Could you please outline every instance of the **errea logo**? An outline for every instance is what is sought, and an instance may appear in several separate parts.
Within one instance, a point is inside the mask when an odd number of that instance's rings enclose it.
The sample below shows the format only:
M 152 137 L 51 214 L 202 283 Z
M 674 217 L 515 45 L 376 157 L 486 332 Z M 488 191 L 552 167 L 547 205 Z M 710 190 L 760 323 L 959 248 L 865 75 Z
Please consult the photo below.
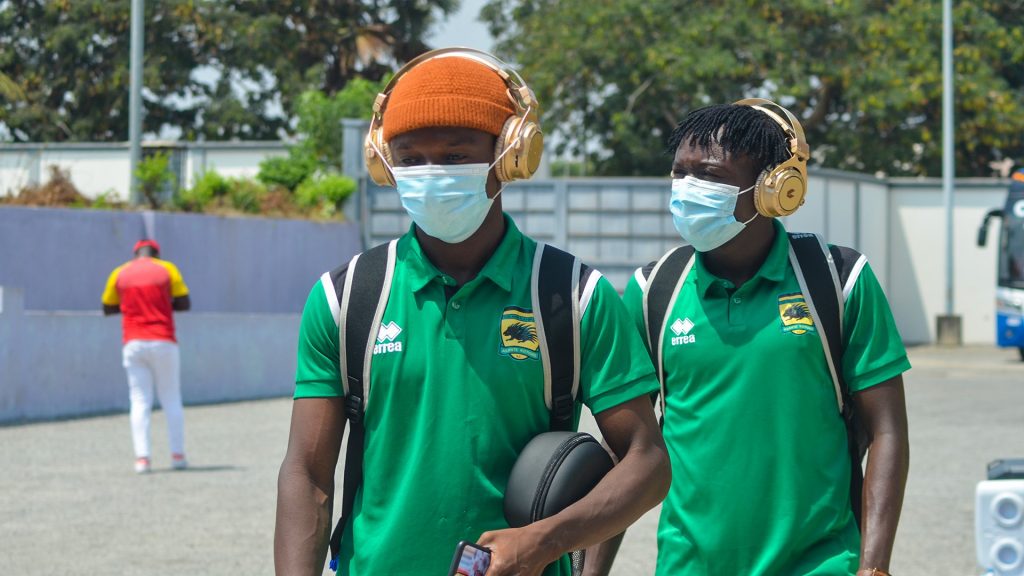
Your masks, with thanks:
M 402 328 L 393 321 L 381 325 L 376 338 L 377 342 L 374 346 L 373 355 L 402 351 L 402 342 L 394 340 L 402 333 Z
M 694 326 L 694 324 L 688 317 L 681 320 L 677 318 L 670 326 L 670 330 L 676 335 L 671 340 L 671 345 L 674 346 L 686 344 L 690 344 L 695 342 L 695 335 L 690 333 Z

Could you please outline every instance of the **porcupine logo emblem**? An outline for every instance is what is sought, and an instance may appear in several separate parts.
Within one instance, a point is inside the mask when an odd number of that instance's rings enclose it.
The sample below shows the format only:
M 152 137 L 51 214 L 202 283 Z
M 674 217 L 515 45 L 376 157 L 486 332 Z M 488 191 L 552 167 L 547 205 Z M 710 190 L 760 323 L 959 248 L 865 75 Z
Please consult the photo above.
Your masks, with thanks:
M 779 314 L 782 321 L 782 328 L 783 332 L 795 334 L 815 333 L 816 331 L 810 309 L 802 293 L 790 293 L 781 295 L 778 298 Z
M 518 307 L 510 306 L 505 308 L 501 316 L 499 332 L 500 337 L 499 354 L 511 357 L 516 360 L 539 359 L 539 346 L 534 315 L 532 311 Z

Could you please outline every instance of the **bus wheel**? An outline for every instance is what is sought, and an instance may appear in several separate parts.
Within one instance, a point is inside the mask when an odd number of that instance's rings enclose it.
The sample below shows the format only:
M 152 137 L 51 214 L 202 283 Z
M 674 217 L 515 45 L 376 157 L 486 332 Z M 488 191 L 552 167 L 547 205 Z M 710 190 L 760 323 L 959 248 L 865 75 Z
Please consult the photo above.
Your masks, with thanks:
M 1024 361 L 1024 347 L 1018 347 L 1018 350 L 1021 360 Z

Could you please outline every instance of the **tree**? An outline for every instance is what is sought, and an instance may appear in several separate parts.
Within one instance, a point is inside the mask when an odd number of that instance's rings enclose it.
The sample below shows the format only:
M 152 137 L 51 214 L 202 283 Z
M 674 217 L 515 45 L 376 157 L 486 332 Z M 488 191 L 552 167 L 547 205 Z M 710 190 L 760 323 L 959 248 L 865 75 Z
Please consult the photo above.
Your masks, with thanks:
M 297 147 L 301 154 L 315 159 L 318 165 L 326 169 L 342 172 L 342 140 L 339 136 L 339 127 L 343 118 L 358 118 L 369 119 L 372 113 L 372 106 L 378 93 L 382 92 L 390 75 L 378 81 L 374 82 L 361 78 L 353 79 L 341 90 L 330 96 L 318 90 L 309 90 L 300 95 L 296 108 L 296 129 L 301 139 Z
M 159 133 L 165 128 L 179 128 L 185 139 L 275 138 L 290 127 L 298 96 L 312 87 L 333 95 L 356 77 L 378 81 L 394 67 L 428 48 L 423 41 L 438 15 L 449 14 L 457 5 L 457 0 L 149 0 L 145 4 L 144 132 Z M 8 86 L 0 81 L 0 121 L 17 141 L 119 141 L 127 138 L 130 5 L 128 0 L 0 0 L 0 79 L 10 78 L 22 93 L 13 98 Z
M 124 0 L 113 2 L 97 0 L 8 0 L 0 3 L 0 72 L 16 84 L 19 94 L 0 100 L 0 119 L 16 141 L 123 140 L 127 138 L 128 106 L 129 2 Z M 191 76 L 191 72 L 203 62 L 195 47 L 195 28 L 186 24 L 196 18 L 194 3 L 188 0 L 165 0 L 147 3 L 146 20 L 147 65 L 144 70 L 146 130 L 153 131 L 164 125 L 189 125 L 195 121 L 198 105 L 180 101 L 204 89 Z
M 934 1 L 780 0 L 769 4 L 750 0 L 726 0 L 714 3 L 660 0 L 519 0 L 511 2 L 489 1 L 482 12 L 498 42 L 499 55 L 516 62 L 546 108 L 543 121 L 563 150 L 584 156 L 602 174 L 666 174 L 669 163 L 663 147 L 672 128 L 690 109 L 756 95 L 771 98 L 792 109 L 803 121 L 817 163 L 829 167 L 895 175 L 938 175 L 941 164 L 941 3 Z M 1024 11 L 1003 1 L 958 2 L 955 11 L 957 175 L 989 175 L 989 162 L 1006 157 L 1024 158 Z

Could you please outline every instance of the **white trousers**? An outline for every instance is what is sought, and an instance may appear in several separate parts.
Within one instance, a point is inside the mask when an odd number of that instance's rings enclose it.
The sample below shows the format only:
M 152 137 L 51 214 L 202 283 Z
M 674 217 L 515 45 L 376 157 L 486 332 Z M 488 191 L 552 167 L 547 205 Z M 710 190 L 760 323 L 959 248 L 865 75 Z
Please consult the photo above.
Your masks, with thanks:
M 172 454 L 184 454 L 184 420 L 180 384 L 179 346 L 173 342 L 153 340 L 131 340 L 123 346 L 123 365 L 127 374 L 130 397 L 130 417 L 135 458 L 150 457 L 149 428 L 155 390 L 167 420 L 170 449 Z

